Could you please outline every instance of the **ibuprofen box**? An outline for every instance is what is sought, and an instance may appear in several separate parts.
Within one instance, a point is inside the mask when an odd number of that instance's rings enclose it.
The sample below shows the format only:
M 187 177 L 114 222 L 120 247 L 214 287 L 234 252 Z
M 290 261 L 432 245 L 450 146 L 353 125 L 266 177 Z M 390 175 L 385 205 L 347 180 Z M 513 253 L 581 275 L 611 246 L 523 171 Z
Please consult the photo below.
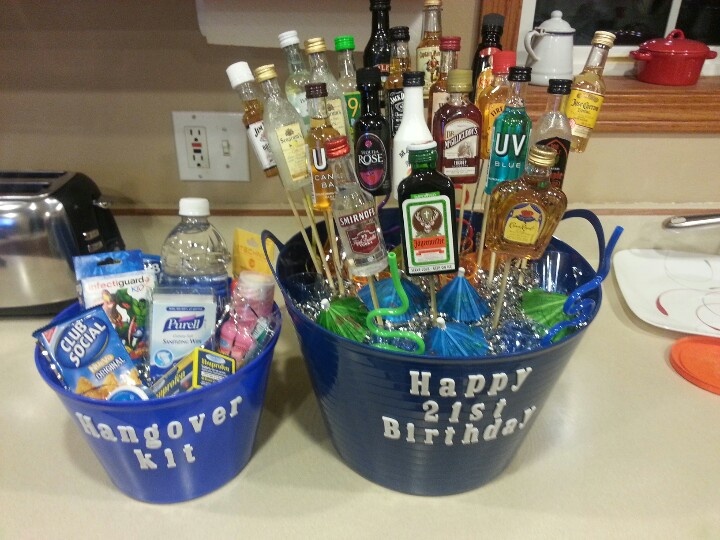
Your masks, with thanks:
M 235 372 L 235 361 L 230 357 L 205 349 L 198 348 L 181 360 L 153 385 L 153 391 L 157 397 L 165 397 L 185 392 L 220 381 Z

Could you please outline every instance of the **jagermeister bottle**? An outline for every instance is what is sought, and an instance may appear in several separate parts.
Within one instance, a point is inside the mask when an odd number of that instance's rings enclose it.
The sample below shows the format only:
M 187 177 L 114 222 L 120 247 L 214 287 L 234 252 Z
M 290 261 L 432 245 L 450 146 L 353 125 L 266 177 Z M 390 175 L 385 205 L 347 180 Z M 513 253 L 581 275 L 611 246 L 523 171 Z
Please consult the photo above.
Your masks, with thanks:
M 525 96 L 527 85 L 530 79 L 531 67 L 513 66 L 510 70 L 508 77 L 511 87 L 510 95 L 501 114 L 497 117 L 493 125 L 489 166 L 485 193 L 490 194 L 496 185 L 504 181 L 516 179 L 523 173 L 526 160 L 532 123 L 526 111 L 525 102 Z
M 401 122 L 404 108 L 403 74 L 411 69 L 408 44 L 410 37 L 408 26 L 399 26 L 390 28 L 391 50 L 391 57 L 388 77 L 384 83 L 384 99 L 386 116 L 389 124 L 392 136 L 394 137 Z
M 568 157 L 570 152 L 571 130 L 570 123 L 563 112 L 566 99 L 570 92 L 571 80 L 567 79 L 550 79 L 548 87 L 548 98 L 545 113 L 538 119 L 533 128 L 531 136 L 531 144 L 540 144 L 554 149 L 557 153 L 557 159 L 551 170 L 551 180 L 556 188 L 562 188 Z
M 387 121 L 380 111 L 380 103 L 379 94 L 381 86 L 381 77 L 380 70 L 375 67 L 360 68 L 357 72 L 357 86 L 360 91 L 361 99 L 361 113 L 354 127 L 355 166 L 359 182 L 363 189 L 376 196 L 389 194 L 391 188 L 391 145 L 392 139 Z
M 340 136 L 337 130 L 332 126 L 328 117 L 326 100 L 327 96 L 327 90 L 324 82 L 311 83 L 306 86 L 306 92 L 308 104 L 308 110 L 310 117 L 310 129 L 306 136 L 312 180 L 313 210 L 322 212 L 331 209 L 332 203 L 335 193 L 335 187 L 331 171 L 328 165 L 325 147 L 325 142 L 331 138 Z
M 456 244 L 455 191 L 452 181 L 446 176 L 436 170 L 437 152 L 437 144 L 433 141 L 426 143 L 412 144 L 408 146 L 412 173 L 398 185 L 398 199 L 401 210 L 403 229 L 403 250 L 406 272 L 410 275 L 419 275 L 455 272 L 458 267 L 458 252 Z
M 603 72 L 609 51 L 612 47 L 616 36 L 612 32 L 596 31 L 591 42 L 592 48 L 582 72 L 574 77 L 569 97 L 566 104 L 565 113 L 571 124 L 572 133 L 571 150 L 582 153 L 586 148 L 591 134 L 595 126 L 604 99 L 605 89 L 605 83 L 603 79 Z

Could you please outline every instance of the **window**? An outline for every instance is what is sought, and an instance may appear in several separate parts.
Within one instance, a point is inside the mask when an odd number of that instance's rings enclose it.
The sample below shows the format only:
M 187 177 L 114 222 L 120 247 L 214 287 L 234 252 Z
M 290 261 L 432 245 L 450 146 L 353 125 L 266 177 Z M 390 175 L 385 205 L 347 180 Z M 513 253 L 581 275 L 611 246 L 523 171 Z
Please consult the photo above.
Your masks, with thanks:
M 637 49 L 637 45 L 649 39 L 666 37 L 675 27 L 684 31 L 686 38 L 703 42 L 720 53 L 720 1 L 716 0 L 523 0 L 519 27 L 517 46 L 519 63 L 524 63 L 527 57 L 523 42 L 525 34 L 550 17 L 551 10 L 561 10 L 564 18 L 575 29 L 574 72 L 580 72 L 588 55 L 590 40 L 595 30 L 609 30 L 617 34 L 615 46 L 611 49 L 605 69 L 605 75 L 625 75 L 632 71 L 635 62 L 629 57 L 630 51 Z M 713 60 L 705 60 L 702 75 L 720 75 L 720 57 Z

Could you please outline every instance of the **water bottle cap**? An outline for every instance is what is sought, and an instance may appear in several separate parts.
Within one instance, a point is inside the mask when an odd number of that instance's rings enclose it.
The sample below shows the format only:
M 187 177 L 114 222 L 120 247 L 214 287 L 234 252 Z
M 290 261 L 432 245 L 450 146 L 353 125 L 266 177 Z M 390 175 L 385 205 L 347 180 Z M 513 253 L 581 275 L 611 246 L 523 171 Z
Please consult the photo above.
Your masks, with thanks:
M 254 78 L 250 67 L 247 62 L 236 62 L 228 67 L 226 70 L 227 75 L 230 81 L 231 87 L 235 89 L 242 84 L 247 82 L 254 81 Z
M 291 30 L 279 34 L 278 37 L 280 43 L 281 49 L 294 44 L 299 44 L 299 39 L 298 34 L 296 30 Z
M 210 216 L 210 211 L 209 203 L 208 199 L 202 198 L 181 198 L 179 202 L 179 216 Z
M 341 51 L 349 50 L 354 51 L 355 49 L 355 43 L 353 35 L 345 35 L 341 36 L 338 36 L 334 38 L 335 51 Z

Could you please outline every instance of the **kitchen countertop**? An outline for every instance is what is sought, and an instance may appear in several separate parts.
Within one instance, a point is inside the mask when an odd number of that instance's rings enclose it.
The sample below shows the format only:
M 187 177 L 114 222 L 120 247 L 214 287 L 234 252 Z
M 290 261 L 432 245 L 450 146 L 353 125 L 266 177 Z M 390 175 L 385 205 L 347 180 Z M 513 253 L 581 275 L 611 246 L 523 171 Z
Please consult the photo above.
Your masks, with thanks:
M 137 535 L 170 538 L 302 537 L 325 538 L 353 537 L 568 538 L 720 538 L 720 397 L 690 384 L 673 370 L 668 361 L 669 348 L 682 334 L 650 326 L 632 314 L 619 292 L 613 272 L 605 282 L 601 311 L 587 330 L 510 466 L 492 482 L 467 493 L 443 497 L 422 497 L 396 493 L 360 477 L 343 463 L 330 442 L 313 394 L 291 321 L 286 316 L 273 361 L 265 405 L 251 461 L 235 479 L 211 494 L 192 501 L 170 505 L 152 505 L 132 500 L 113 486 L 72 419 L 35 371 L 31 333 L 50 318 L 0 318 L 0 341 L 5 344 L 5 375 L 0 379 L 2 451 L 0 538 L 124 538 Z M 617 224 L 626 228 L 616 250 L 636 247 L 699 249 L 720 254 L 720 230 L 708 228 L 678 233 L 660 229 L 664 216 L 600 214 L 607 237 Z M 155 253 L 175 221 L 175 217 L 119 216 L 119 224 L 128 246 Z M 234 226 L 259 231 L 267 227 L 283 241 L 296 232 L 295 222 L 289 217 L 220 217 L 212 219 L 229 240 Z M 596 265 L 597 249 L 589 226 L 572 219 L 561 224 L 556 234 Z

